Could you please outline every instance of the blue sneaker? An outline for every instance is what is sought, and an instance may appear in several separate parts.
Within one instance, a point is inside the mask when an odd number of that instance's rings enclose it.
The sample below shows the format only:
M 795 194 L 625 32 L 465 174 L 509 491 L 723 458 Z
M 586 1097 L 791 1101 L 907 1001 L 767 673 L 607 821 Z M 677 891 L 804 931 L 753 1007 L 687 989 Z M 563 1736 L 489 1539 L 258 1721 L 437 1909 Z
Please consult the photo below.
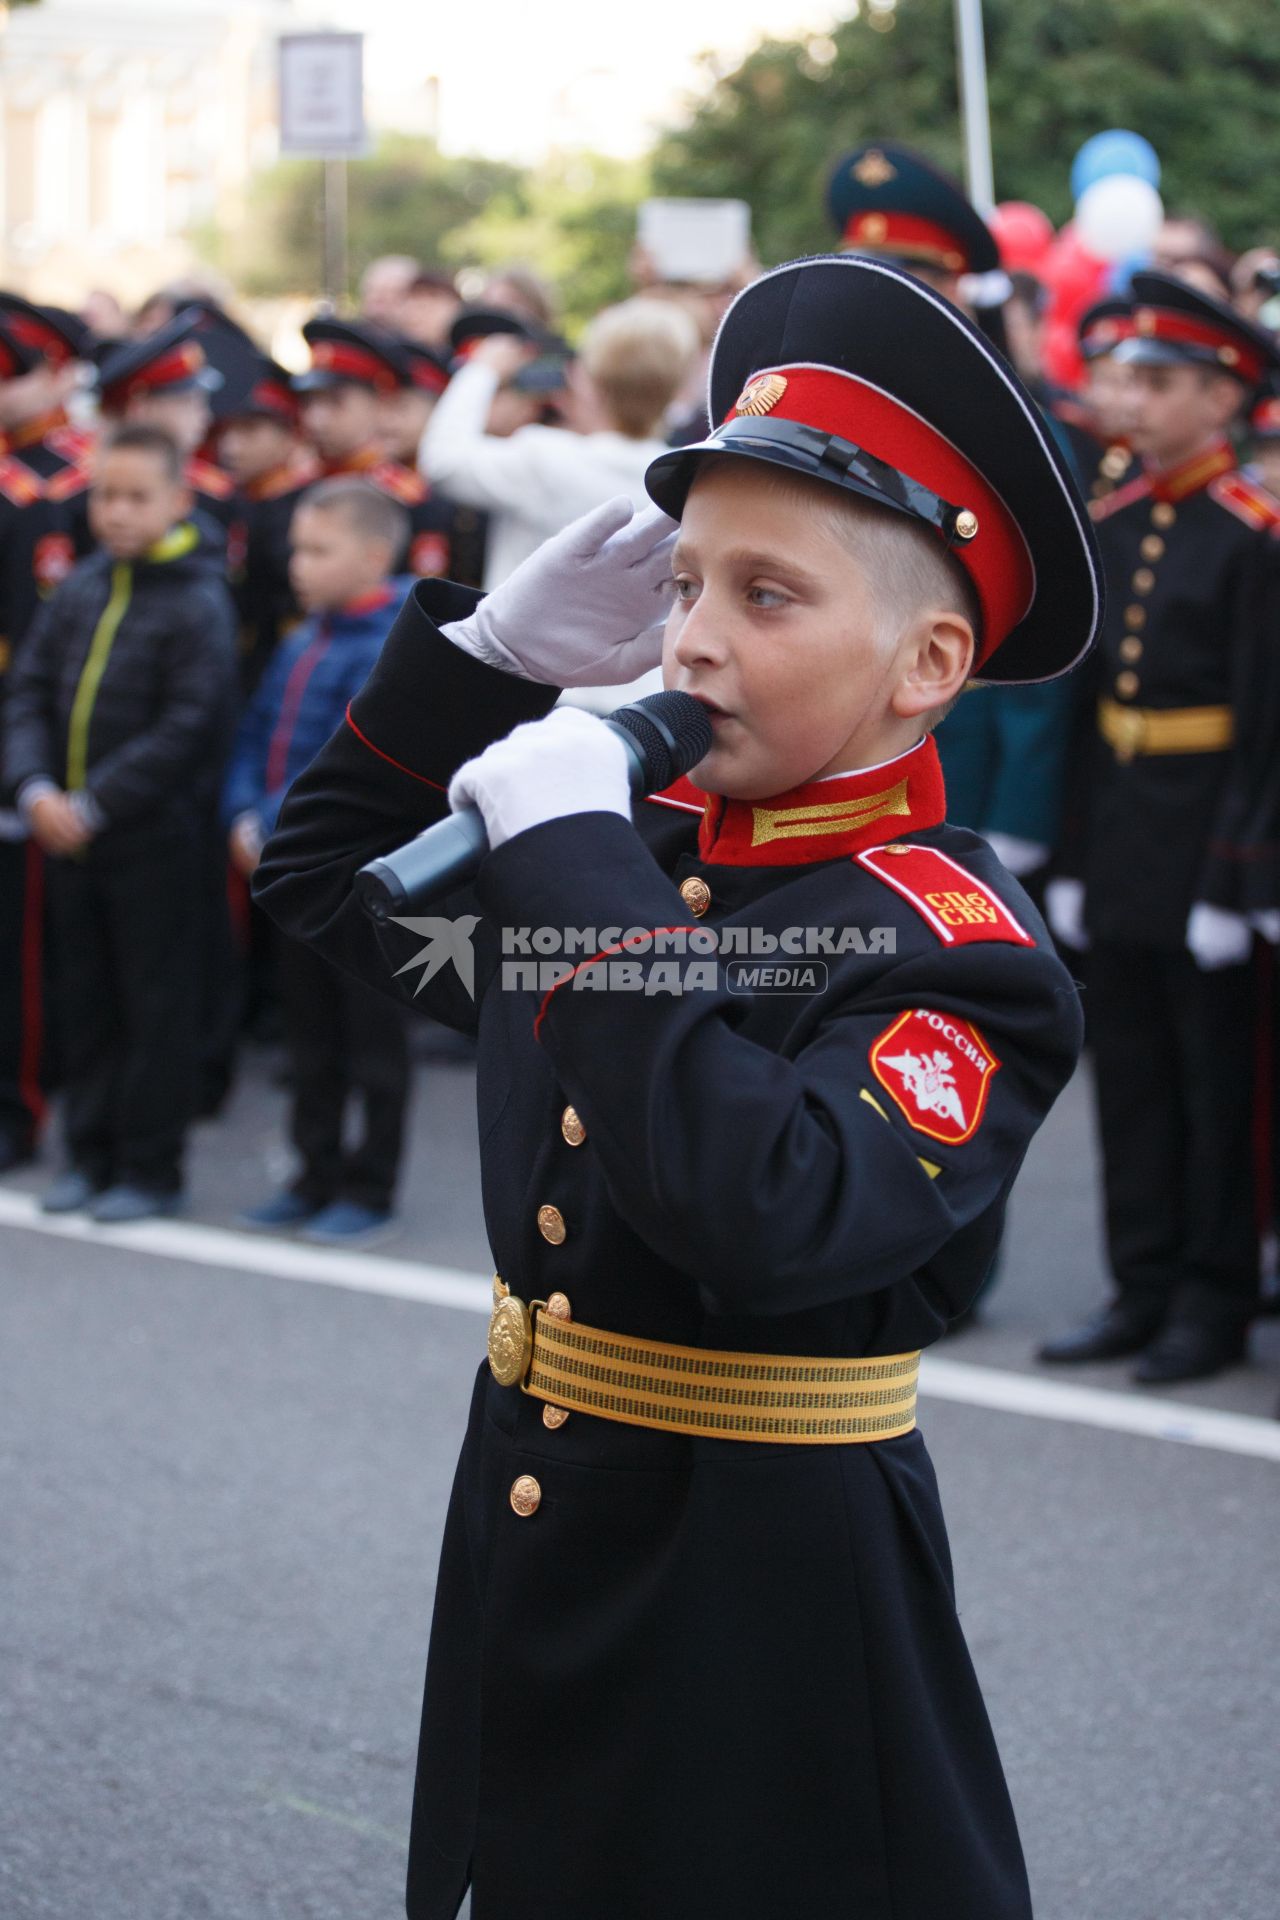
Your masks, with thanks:
M 44 1214 L 62 1214 L 88 1208 L 98 1194 L 102 1191 L 101 1184 L 82 1171 L 72 1168 L 57 1177 L 41 1199 L 40 1208 Z
M 109 1188 L 90 1203 L 88 1210 L 91 1218 L 98 1224 L 126 1224 L 147 1219 L 172 1217 L 184 1209 L 184 1197 L 180 1191 L 163 1192 L 140 1187 L 126 1181 Z
M 393 1213 L 369 1208 L 350 1201 L 336 1201 L 316 1214 L 302 1232 L 302 1237 L 312 1243 L 334 1246 L 371 1246 L 390 1238 L 399 1231 L 400 1222 Z
M 321 1210 L 319 1203 L 305 1198 L 289 1189 L 282 1189 L 262 1204 L 239 1214 L 236 1221 L 238 1225 L 255 1229 L 288 1228 L 298 1226 L 315 1218 Z

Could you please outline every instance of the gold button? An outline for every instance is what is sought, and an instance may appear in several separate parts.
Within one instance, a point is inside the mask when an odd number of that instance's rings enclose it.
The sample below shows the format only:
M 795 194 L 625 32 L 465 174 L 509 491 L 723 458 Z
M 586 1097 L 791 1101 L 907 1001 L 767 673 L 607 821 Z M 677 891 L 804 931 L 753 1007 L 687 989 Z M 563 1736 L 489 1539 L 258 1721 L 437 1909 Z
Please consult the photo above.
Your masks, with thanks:
M 966 542 L 976 537 L 979 530 L 978 516 L 971 509 L 962 509 L 957 515 L 954 523 L 956 536 Z
M 1118 674 L 1115 683 L 1115 692 L 1125 698 L 1131 698 L 1138 691 L 1140 683 L 1138 675 L 1129 669 Z
M 1145 625 L 1147 616 L 1146 609 L 1140 605 L 1134 604 L 1126 608 L 1125 615 L 1125 621 L 1127 626 L 1133 629 L 1140 629 Z
M 1140 544 L 1140 550 L 1143 558 L 1148 561 L 1157 561 L 1162 557 L 1165 551 L 1165 542 L 1159 534 L 1149 534 L 1144 536 Z
M 564 1139 L 572 1148 L 580 1145 L 586 1140 L 586 1129 L 574 1107 L 570 1105 L 565 1107 L 561 1116 L 560 1127 Z
M 571 1319 L 571 1306 L 567 1296 L 563 1292 L 557 1291 L 551 1294 L 546 1303 L 544 1311 L 553 1317 L 563 1320 Z
M 891 855 L 901 855 L 910 853 L 915 850 L 909 845 L 901 843 L 887 843 L 879 849 L 880 853 Z
M 1166 530 L 1173 525 L 1176 519 L 1176 510 L 1170 502 L 1158 501 L 1153 505 L 1151 516 L 1152 522 L 1156 527 Z
M 1123 475 L 1129 466 L 1131 457 L 1127 449 L 1116 444 L 1108 449 L 1100 462 L 1101 472 L 1109 479 L 1115 481 Z
M 689 876 L 679 885 L 679 892 L 689 911 L 697 918 L 705 914 L 710 904 L 711 898 L 710 890 L 706 882 L 699 876 Z
M 1155 583 L 1155 576 L 1153 570 L 1147 567 L 1141 567 L 1135 571 L 1132 581 L 1133 590 L 1142 594 L 1150 593 Z
M 516 1479 L 511 1488 L 509 1498 L 512 1509 L 519 1517 L 528 1517 L 536 1512 L 541 1502 L 542 1492 L 538 1480 L 530 1475 L 521 1475 Z
M 552 1405 L 548 1403 L 543 1405 L 542 1420 L 545 1427 L 550 1430 L 557 1430 L 569 1419 L 569 1410 Z
M 538 1229 L 544 1239 L 552 1245 L 561 1245 L 567 1237 L 567 1231 L 563 1217 L 559 1209 L 552 1205 L 543 1205 L 538 1209 L 537 1218 Z
M 1134 635 L 1126 635 L 1121 641 L 1119 649 L 1120 657 L 1127 662 L 1133 662 L 1140 658 L 1143 652 L 1143 642 Z

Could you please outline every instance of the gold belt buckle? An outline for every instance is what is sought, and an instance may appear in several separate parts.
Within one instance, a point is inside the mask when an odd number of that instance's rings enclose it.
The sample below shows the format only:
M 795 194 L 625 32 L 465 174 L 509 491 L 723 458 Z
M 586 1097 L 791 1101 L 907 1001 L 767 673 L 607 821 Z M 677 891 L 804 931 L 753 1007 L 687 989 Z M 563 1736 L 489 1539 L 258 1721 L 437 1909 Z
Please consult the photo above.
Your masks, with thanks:
M 538 1310 L 546 1306 L 546 1301 L 535 1301 L 528 1305 L 512 1294 L 495 1273 L 493 1283 L 493 1305 L 488 1332 L 487 1351 L 490 1370 L 496 1382 L 503 1387 L 519 1385 L 523 1392 L 533 1358 L 534 1322 Z

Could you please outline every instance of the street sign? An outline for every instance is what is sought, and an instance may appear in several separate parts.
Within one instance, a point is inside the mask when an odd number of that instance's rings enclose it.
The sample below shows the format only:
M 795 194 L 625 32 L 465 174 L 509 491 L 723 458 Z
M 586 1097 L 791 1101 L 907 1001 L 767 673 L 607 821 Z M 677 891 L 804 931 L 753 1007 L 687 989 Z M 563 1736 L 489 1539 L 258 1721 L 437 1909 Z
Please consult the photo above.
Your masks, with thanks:
M 331 158 L 358 155 L 366 150 L 363 92 L 363 35 L 359 33 L 317 32 L 281 35 L 279 42 L 279 111 L 280 145 L 282 152 Z

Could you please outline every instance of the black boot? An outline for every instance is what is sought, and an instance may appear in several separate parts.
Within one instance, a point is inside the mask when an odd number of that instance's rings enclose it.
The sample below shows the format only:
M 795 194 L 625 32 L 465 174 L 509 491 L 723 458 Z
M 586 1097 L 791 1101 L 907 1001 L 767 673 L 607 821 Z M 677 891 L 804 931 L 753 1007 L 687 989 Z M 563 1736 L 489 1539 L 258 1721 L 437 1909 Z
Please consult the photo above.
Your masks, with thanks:
M 1168 1384 L 1211 1377 L 1241 1361 L 1245 1355 L 1246 1335 L 1242 1327 L 1185 1320 L 1170 1321 L 1143 1351 L 1131 1374 L 1133 1381 L 1145 1385 Z
M 1141 1352 L 1151 1342 L 1161 1323 L 1164 1309 L 1146 1302 L 1139 1303 L 1118 1298 L 1075 1330 L 1043 1343 L 1036 1354 L 1040 1361 L 1055 1364 L 1081 1363 L 1119 1358 Z

